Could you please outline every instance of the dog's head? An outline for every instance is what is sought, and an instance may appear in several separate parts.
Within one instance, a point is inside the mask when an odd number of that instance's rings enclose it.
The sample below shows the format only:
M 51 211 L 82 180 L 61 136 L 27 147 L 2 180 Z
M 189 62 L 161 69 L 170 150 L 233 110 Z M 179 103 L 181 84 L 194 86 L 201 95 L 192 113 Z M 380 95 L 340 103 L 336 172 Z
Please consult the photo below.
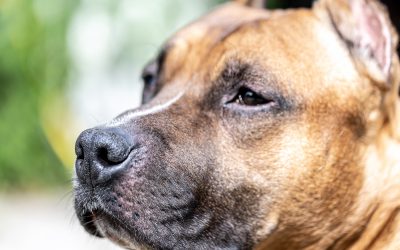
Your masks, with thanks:
M 79 137 L 76 145 L 77 159 L 76 164 L 75 205 L 78 216 L 85 228 L 94 235 L 105 236 L 127 248 L 144 247 L 163 249 L 246 249 L 257 245 L 270 248 L 297 249 L 322 241 L 330 243 L 336 240 L 333 233 L 341 239 L 337 244 L 350 241 L 355 234 L 343 235 L 344 228 L 361 221 L 354 215 L 368 210 L 360 196 L 367 191 L 367 163 L 371 147 L 384 130 L 393 137 L 397 134 L 395 125 L 399 72 L 398 59 L 395 53 L 396 38 L 384 9 L 376 1 L 360 0 L 321 0 L 313 8 L 283 11 L 267 11 L 256 7 L 257 1 L 238 1 L 226 4 L 176 33 L 163 47 L 159 55 L 144 70 L 143 106 L 123 113 L 108 124 L 85 131 Z

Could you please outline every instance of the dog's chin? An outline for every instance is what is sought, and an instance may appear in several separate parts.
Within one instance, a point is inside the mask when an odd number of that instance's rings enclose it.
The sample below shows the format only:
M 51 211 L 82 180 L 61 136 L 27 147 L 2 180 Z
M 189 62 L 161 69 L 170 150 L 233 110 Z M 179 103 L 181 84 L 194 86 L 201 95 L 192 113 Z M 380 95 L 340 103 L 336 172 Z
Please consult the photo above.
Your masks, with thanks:
M 77 201 L 75 205 L 76 207 L 77 215 L 80 222 L 84 229 L 91 235 L 101 238 L 105 237 L 109 239 L 118 245 L 128 249 L 146 249 L 146 247 L 136 242 L 136 241 L 133 237 L 128 234 L 129 230 L 124 223 L 121 222 L 116 218 L 106 212 L 102 207 L 101 203 L 97 202 L 88 202 L 83 206 L 78 206 L 78 204 L 83 204 Z
M 97 195 L 89 199 L 84 199 L 86 203 L 78 199 L 75 201 L 76 213 L 81 224 L 89 234 L 97 237 L 109 239 L 118 245 L 127 249 L 145 249 L 169 246 L 166 239 L 173 240 L 166 236 L 164 231 L 164 236 L 158 235 L 160 228 L 152 228 L 158 225 L 161 227 L 169 226 L 160 221 L 151 222 L 128 219 L 118 208 L 118 204 L 113 206 L 102 201 Z M 207 227 L 210 219 L 209 214 L 198 214 L 194 215 L 192 208 L 180 214 L 188 214 L 187 220 L 193 215 L 196 218 L 191 218 L 189 223 L 184 225 L 190 227 L 183 230 L 183 225 L 179 226 L 179 232 L 175 232 L 175 236 L 183 231 L 187 234 L 192 233 L 197 236 Z M 146 204 L 141 210 L 147 210 Z M 164 219 L 170 219 L 175 217 L 164 217 Z M 163 218 L 161 215 L 156 218 Z M 184 207 L 192 207 L 188 205 Z M 160 241 L 160 238 L 165 239 Z M 173 219 L 177 223 L 179 222 Z
M 96 210 L 92 210 L 94 211 L 88 211 L 84 212 L 81 216 L 78 216 L 81 223 L 85 230 L 90 234 L 97 237 L 101 238 L 105 237 L 101 233 L 98 227 L 95 222 L 96 222 L 97 218 L 98 211 Z
M 130 234 L 131 230 L 127 226 L 127 225 L 100 209 L 93 209 L 95 210 L 85 212 L 80 216 L 80 220 L 82 225 L 88 233 L 94 236 L 101 238 L 107 238 L 118 245 L 127 249 L 149 249 L 145 244 L 139 242 Z
M 97 211 L 93 220 L 93 226 L 95 226 L 97 231 L 101 236 L 106 237 L 118 245 L 127 249 L 137 250 L 138 249 L 148 249 L 148 247 L 142 243 L 140 243 L 130 234 L 130 230 L 126 228 L 126 225 L 114 218 L 102 212 Z
M 146 228 L 150 226 L 147 224 L 134 226 L 129 222 L 114 216 L 114 213 L 109 213 L 101 209 L 96 209 L 89 212 L 85 212 L 83 216 L 80 219 L 82 225 L 88 233 L 94 236 L 102 238 L 107 238 L 118 245 L 128 249 L 147 249 L 161 246 L 164 242 L 153 242 L 155 237 L 159 237 L 153 234 L 147 235 L 145 234 Z M 187 233 L 191 232 L 197 235 L 207 227 L 210 219 L 209 214 L 205 215 L 196 215 L 197 219 L 191 223 L 192 225 L 188 224 Z M 193 225 L 197 225 L 194 229 Z

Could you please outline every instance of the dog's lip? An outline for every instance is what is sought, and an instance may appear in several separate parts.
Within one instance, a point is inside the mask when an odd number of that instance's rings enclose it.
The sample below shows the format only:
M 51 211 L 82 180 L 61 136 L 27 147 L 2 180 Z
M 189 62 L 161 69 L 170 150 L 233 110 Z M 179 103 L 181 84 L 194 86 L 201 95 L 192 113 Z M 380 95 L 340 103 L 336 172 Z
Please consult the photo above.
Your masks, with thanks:
M 87 211 L 82 214 L 81 219 L 81 223 L 82 225 L 88 233 L 92 235 L 100 238 L 104 238 L 104 237 L 100 232 L 96 225 L 97 215 L 99 212 L 98 210 L 95 210 L 91 211 Z
M 95 208 L 97 209 L 89 210 L 85 211 L 80 217 L 81 224 L 89 234 L 100 238 L 104 238 L 106 237 L 115 242 L 117 242 L 121 245 L 127 246 L 129 245 L 124 239 L 120 237 L 122 235 L 115 234 L 107 229 L 108 227 L 112 225 L 120 227 L 120 229 L 126 229 L 121 221 L 100 208 Z M 103 227 L 104 225 L 109 225 L 107 226 Z

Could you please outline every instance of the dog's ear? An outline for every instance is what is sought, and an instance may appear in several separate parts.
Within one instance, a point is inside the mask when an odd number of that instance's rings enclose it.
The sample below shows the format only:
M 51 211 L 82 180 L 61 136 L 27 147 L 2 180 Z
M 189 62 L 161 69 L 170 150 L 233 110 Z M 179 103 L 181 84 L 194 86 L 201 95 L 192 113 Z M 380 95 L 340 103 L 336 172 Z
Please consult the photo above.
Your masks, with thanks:
M 267 0 L 236 0 L 234 1 L 239 3 L 250 7 L 261 8 L 265 7 L 266 5 Z
M 392 75 L 394 74 L 392 65 L 396 59 L 397 36 L 389 17 L 385 7 L 376 0 L 321 0 L 313 7 L 317 9 L 321 7 L 327 11 L 328 17 L 341 38 L 347 45 L 358 67 L 370 76 L 375 81 L 384 85 L 390 85 Z

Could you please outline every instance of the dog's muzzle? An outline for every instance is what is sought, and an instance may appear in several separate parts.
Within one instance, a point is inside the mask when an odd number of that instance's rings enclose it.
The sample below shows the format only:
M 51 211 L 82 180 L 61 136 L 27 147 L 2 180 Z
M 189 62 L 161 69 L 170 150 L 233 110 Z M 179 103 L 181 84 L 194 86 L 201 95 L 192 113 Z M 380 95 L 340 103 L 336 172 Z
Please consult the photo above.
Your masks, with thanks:
M 76 142 L 75 150 L 77 155 L 75 166 L 77 181 L 80 190 L 82 190 L 81 194 L 75 205 L 78 217 L 83 227 L 91 234 L 96 236 L 103 237 L 95 225 L 96 216 L 100 214 L 104 216 L 104 208 L 99 198 L 99 191 L 108 187 L 112 181 L 116 179 L 130 168 L 133 163 L 133 159 L 137 154 L 138 145 L 130 135 L 122 128 L 117 127 L 105 128 L 98 127 L 87 130 L 81 133 Z

